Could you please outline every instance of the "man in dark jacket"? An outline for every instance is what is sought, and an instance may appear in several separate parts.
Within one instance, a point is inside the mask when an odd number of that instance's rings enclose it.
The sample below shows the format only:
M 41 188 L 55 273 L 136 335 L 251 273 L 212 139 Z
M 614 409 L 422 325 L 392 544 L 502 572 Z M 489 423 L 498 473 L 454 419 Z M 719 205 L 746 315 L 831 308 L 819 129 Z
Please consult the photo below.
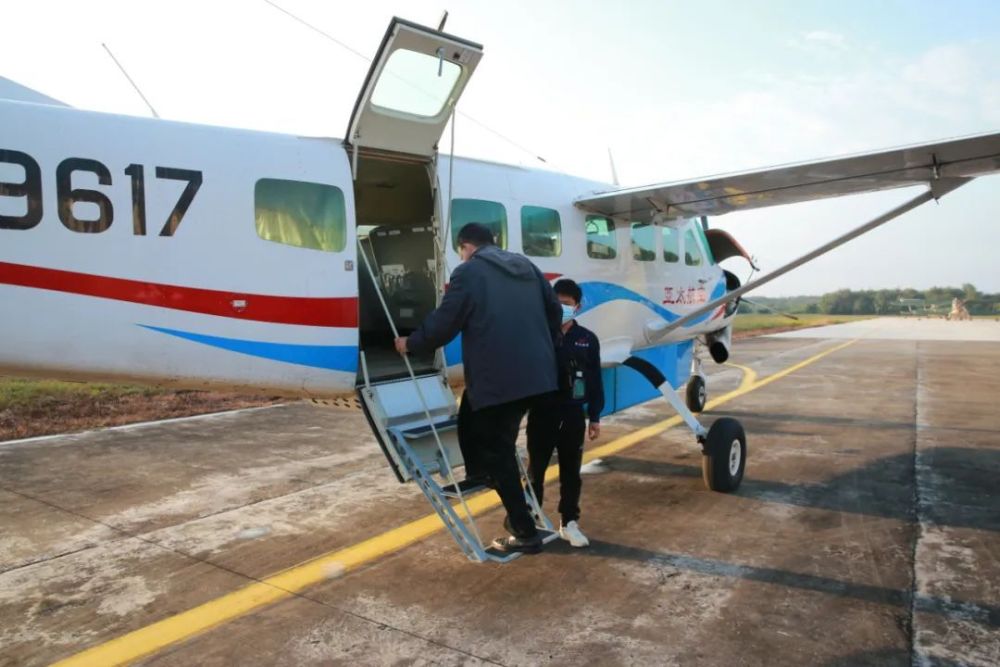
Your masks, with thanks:
M 396 339 L 396 348 L 401 354 L 430 352 L 462 334 L 462 355 L 466 387 L 459 419 L 460 442 L 468 476 L 491 476 L 507 512 L 512 536 L 496 540 L 492 545 L 500 550 L 538 552 L 542 543 L 526 503 L 517 463 L 515 443 L 521 421 L 533 398 L 557 389 L 556 359 L 553 342 L 559 331 L 562 309 L 548 281 L 526 257 L 497 248 L 488 227 L 471 222 L 458 231 L 458 250 L 464 262 L 451 273 L 450 283 L 439 307 L 429 314 L 412 336 Z

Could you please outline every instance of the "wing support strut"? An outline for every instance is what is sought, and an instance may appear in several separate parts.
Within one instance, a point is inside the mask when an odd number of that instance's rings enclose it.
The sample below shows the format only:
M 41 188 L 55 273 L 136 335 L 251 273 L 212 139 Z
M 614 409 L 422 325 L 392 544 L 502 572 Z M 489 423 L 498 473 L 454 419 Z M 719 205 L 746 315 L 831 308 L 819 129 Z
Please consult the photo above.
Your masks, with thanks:
M 928 190 L 853 230 L 833 240 L 754 281 L 749 282 L 717 299 L 711 301 L 691 313 L 672 322 L 660 322 L 646 326 L 646 339 L 651 343 L 660 340 L 670 332 L 763 285 L 808 262 L 932 200 L 936 201 L 945 195 L 971 181 L 972 178 L 956 177 L 954 178 L 940 178 L 930 182 Z

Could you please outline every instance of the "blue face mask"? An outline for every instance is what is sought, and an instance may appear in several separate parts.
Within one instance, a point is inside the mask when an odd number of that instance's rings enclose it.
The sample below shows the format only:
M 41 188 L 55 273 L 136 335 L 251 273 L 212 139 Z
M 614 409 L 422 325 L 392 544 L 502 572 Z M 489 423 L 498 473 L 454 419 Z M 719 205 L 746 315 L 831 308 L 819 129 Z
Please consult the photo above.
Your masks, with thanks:
M 576 313 L 576 308 L 573 306 L 562 304 L 562 323 L 564 324 L 568 322 L 573 319 Z

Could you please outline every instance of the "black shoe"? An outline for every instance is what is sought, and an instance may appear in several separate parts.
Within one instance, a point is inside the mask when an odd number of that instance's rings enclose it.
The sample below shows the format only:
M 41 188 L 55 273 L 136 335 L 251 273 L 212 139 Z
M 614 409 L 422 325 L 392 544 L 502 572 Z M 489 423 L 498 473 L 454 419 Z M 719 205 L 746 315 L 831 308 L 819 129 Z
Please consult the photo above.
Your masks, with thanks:
M 442 487 L 442 491 L 453 494 L 459 492 L 466 493 L 475 492 L 486 488 L 495 489 L 496 487 L 491 478 L 483 476 L 477 477 L 469 477 L 457 483 L 457 490 L 454 485 L 447 485 Z
M 541 536 L 537 533 L 533 536 L 528 538 L 524 538 L 513 536 L 508 536 L 495 539 L 491 545 L 492 548 L 504 553 L 517 552 L 529 553 L 533 554 L 541 552 L 543 544 Z
M 498 486 L 495 480 L 491 476 L 485 475 L 478 475 L 474 476 L 467 476 L 467 478 L 460 483 L 460 487 L 464 487 L 467 483 L 470 486 L 482 486 L 495 490 Z

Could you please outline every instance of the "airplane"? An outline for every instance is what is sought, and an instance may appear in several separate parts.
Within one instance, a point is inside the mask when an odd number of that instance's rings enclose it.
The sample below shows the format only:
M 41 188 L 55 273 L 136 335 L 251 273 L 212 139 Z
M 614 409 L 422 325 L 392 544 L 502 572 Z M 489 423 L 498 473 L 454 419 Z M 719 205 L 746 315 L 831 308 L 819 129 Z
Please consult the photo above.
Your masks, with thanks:
M 452 387 L 463 379 L 459 338 L 432 355 L 402 357 L 393 350 L 393 338 L 413 330 L 441 298 L 458 257 L 456 231 L 472 220 L 489 226 L 501 247 L 527 255 L 549 278 L 573 277 L 585 293 L 578 319 L 600 337 L 607 415 L 662 396 L 685 421 L 702 452 L 704 480 L 710 490 L 732 492 L 740 486 L 747 460 L 746 432 L 736 419 L 719 418 L 706 429 L 697 419 L 707 395 L 701 348 L 718 364 L 729 359 L 733 318 L 742 295 L 926 202 L 938 199 L 975 178 L 1000 171 L 1000 133 L 632 189 L 548 171 L 439 154 L 437 145 L 484 51 L 481 44 L 394 17 L 356 101 L 344 139 L 303 137 L 84 111 L 30 97 L 0 101 L 0 302 L 0 373 L 77 380 L 125 381 L 176 387 L 273 392 L 306 398 L 356 396 L 396 478 L 417 483 L 467 557 L 474 561 L 505 560 L 483 547 L 456 470 L 462 462 L 455 431 L 458 408 Z M 750 254 L 728 233 L 708 226 L 709 217 L 756 208 L 914 185 L 927 187 L 920 195 L 772 272 L 745 283 L 720 263 L 741 258 L 757 269 Z M 552 525 L 529 496 L 539 525 Z

